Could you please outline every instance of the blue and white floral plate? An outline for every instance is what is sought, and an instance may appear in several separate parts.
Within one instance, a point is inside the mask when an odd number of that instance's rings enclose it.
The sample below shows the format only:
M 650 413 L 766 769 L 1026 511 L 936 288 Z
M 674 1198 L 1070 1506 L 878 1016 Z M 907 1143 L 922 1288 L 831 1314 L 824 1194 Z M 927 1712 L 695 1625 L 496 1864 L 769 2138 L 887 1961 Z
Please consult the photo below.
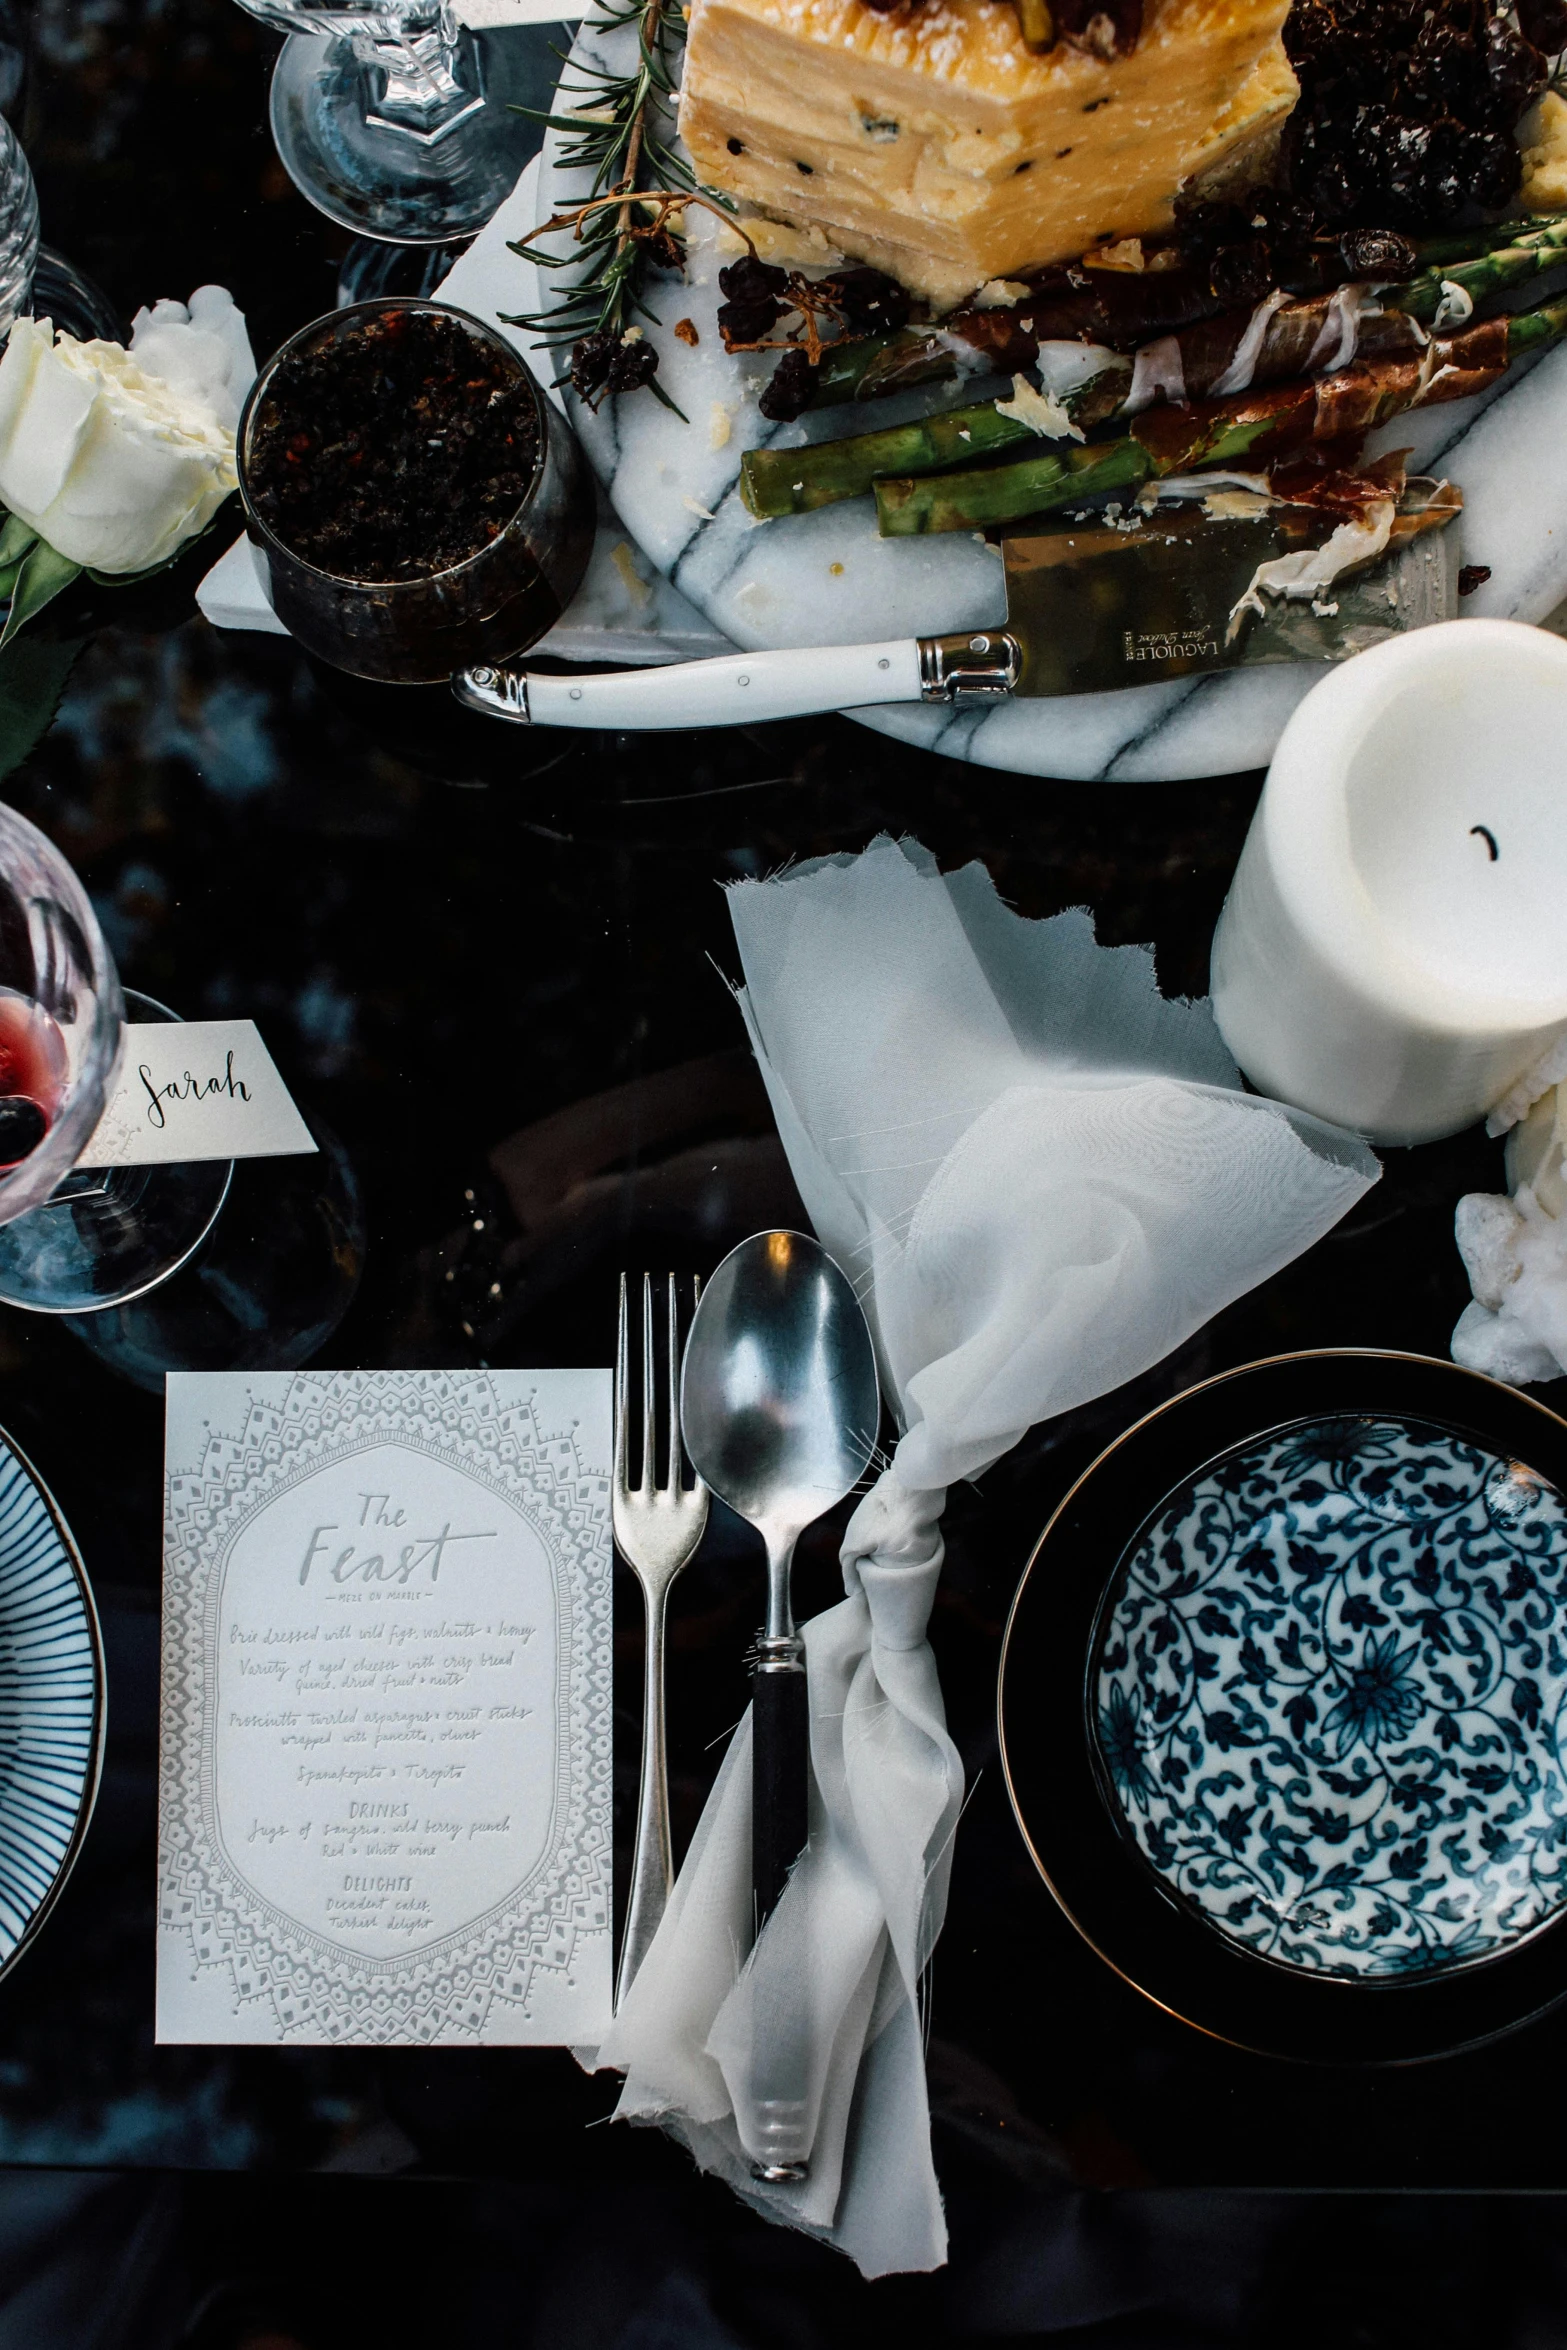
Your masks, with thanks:
M 6 1971 L 38 1932 L 75 1862 L 91 1815 L 101 1768 L 105 1715 L 102 1645 L 94 1603 L 80 1555 L 54 1500 L 15 1443 L 0 1429 L 0 1975 Z
M 1222 2037 L 1287 2055 L 1376 2060 L 1429 2055 L 1504 2030 L 1567 1992 L 1567 1424 L 1515 1391 L 1424 1357 L 1330 1352 L 1253 1365 L 1180 1395 L 1123 1436 L 1081 1479 L 1042 1535 L 1015 1602 L 1001 1666 L 1001 1741 L 1014 1807 L 1040 1869 L 1076 1925 L 1119 1971 L 1164 2006 Z

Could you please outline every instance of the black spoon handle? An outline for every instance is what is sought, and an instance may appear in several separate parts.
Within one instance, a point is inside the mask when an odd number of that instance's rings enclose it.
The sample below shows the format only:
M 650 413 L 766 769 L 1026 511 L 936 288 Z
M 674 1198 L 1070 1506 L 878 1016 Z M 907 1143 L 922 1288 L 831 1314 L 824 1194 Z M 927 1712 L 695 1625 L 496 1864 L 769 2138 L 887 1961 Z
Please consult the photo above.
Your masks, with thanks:
M 808 1838 L 809 1727 L 807 1682 L 801 1642 L 793 1637 L 761 1641 L 754 1681 L 753 1726 L 752 1852 L 755 1929 L 758 1934 L 779 1899 L 790 1870 Z

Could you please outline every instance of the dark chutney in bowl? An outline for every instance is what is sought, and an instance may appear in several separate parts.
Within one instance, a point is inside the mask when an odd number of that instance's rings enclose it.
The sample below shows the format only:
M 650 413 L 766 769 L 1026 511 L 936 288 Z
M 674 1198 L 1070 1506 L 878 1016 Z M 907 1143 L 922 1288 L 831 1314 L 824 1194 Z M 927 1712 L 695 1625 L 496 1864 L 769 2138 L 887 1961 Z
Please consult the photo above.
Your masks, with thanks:
M 383 299 L 335 312 L 291 337 L 264 367 L 247 401 L 238 434 L 240 484 L 250 529 L 268 562 L 274 610 L 305 648 L 353 675 L 385 682 L 437 682 L 477 661 L 501 661 L 535 643 L 554 624 L 580 583 L 592 545 L 594 501 L 585 463 L 569 429 L 505 338 L 450 304 Z

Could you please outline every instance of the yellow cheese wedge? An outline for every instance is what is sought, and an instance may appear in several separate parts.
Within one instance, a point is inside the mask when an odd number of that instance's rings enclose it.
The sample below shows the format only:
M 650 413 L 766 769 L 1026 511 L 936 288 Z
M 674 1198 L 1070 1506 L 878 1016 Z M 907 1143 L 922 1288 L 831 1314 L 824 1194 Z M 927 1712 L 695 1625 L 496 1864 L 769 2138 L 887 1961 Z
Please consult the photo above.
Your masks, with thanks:
M 884 268 L 939 305 L 1026 266 L 1075 257 L 1103 239 L 1147 235 L 1170 226 L 1176 189 L 1268 144 L 1295 101 L 1297 87 L 1278 38 L 1289 0 L 1150 0 L 1140 43 L 1130 56 L 1105 59 L 1061 45 L 1043 56 L 1026 50 L 1011 0 L 926 0 L 889 15 L 854 0 L 693 0 L 679 124 L 701 178 L 776 218 L 821 229 L 832 245 Z
M 1523 157 L 1522 181 L 1514 209 L 1522 213 L 1558 211 L 1567 207 L 1567 102 L 1555 90 L 1547 90 L 1524 115 L 1516 130 Z

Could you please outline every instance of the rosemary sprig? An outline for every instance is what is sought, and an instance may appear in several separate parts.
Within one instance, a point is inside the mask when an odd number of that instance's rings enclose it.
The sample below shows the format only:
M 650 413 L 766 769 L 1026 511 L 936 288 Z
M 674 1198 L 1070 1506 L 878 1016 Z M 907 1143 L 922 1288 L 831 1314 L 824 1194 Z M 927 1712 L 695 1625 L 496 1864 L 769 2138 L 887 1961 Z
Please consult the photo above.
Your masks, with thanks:
M 575 81 L 562 83 L 558 97 L 572 103 L 569 111 L 544 114 L 519 108 L 566 138 L 560 158 L 565 168 L 590 174 L 590 199 L 511 245 L 521 255 L 544 233 L 569 226 L 575 231 L 570 249 L 558 254 L 533 249 L 531 256 L 543 270 L 576 269 L 547 308 L 508 319 L 534 333 L 545 347 L 555 351 L 601 335 L 621 344 L 640 318 L 653 316 L 642 292 L 649 266 L 678 267 L 682 251 L 668 225 L 673 213 L 690 200 L 729 214 L 728 200 L 700 188 L 668 129 L 676 102 L 676 71 L 685 28 L 679 0 L 608 0 L 597 21 L 607 31 L 636 27 L 638 60 L 631 72 L 619 73 L 589 61 L 578 61 Z M 675 406 L 654 378 L 652 352 L 636 380 L 648 383 L 666 406 Z

